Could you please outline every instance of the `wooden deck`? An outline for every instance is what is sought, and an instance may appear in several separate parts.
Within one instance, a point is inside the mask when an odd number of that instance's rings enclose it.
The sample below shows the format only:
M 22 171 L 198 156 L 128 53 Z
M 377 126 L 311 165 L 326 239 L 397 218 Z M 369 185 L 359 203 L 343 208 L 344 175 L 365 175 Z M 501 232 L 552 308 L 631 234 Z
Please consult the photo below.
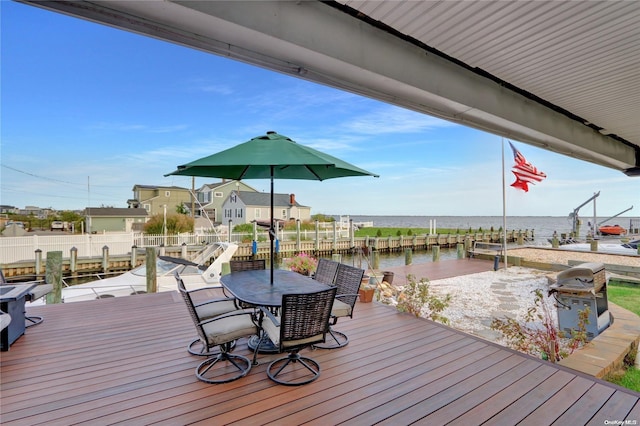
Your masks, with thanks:
M 174 292 L 27 308 L 29 313 L 43 313 L 46 321 L 30 329 L 5 352 L 1 353 L 1 425 L 136 424 L 279 424 L 355 425 L 386 424 L 520 424 L 602 424 L 606 421 L 640 420 L 639 394 L 578 373 L 543 362 L 429 321 L 402 314 L 389 307 L 373 303 L 357 303 L 354 319 L 341 320 L 336 327 L 349 335 L 351 343 L 340 350 L 315 350 L 310 353 L 322 366 L 320 379 L 301 388 L 276 385 L 267 378 L 264 368 L 273 355 L 260 355 L 260 363 L 245 378 L 223 385 L 210 385 L 197 381 L 193 371 L 202 358 L 188 355 L 185 344 L 196 334 L 184 303 Z M 244 339 L 235 351 L 249 354 Z

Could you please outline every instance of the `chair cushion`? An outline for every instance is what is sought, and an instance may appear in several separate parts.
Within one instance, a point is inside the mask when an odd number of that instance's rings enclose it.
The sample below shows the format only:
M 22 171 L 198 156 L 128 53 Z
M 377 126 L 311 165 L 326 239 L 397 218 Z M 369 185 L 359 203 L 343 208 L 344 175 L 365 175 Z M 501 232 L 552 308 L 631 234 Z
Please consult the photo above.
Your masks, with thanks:
M 4 330 L 7 326 L 8 327 L 11 322 L 11 316 L 8 314 L 2 311 L 0 311 L 0 330 Z
M 331 314 L 334 317 L 343 317 L 350 316 L 352 312 L 352 310 L 351 306 L 335 298 L 332 309 Z
M 201 321 L 212 318 L 219 315 L 237 310 L 238 309 L 235 304 L 232 300 L 224 300 L 222 301 L 218 301 L 207 303 L 202 304 L 195 307 L 196 312 Z
M 203 325 L 204 332 L 207 336 L 210 343 L 218 345 L 252 335 L 257 334 L 258 330 L 256 325 L 252 320 L 250 314 L 219 318 Z
M 275 324 L 269 317 L 265 317 L 262 326 L 263 330 L 266 332 L 270 339 L 276 346 L 280 346 L 280 327 Z M 305 339 L 301 339 L 283 342 L 282 346 L 285 348 L 321 342 L 323 339 L 323 334 L 319 334 Z M 276 317 L 278 324 L 280 321 L 280 317 Z

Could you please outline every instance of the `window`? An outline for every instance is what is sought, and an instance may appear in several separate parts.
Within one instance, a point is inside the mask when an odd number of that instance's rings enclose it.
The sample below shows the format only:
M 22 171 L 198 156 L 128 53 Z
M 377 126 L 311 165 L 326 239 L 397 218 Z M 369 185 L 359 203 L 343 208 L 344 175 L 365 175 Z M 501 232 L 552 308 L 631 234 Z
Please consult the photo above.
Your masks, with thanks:
M 282 210 L 281 218 L 283 219 L 287 219 L 287 210 L 285 209 Z
M 224 196 L 223 192 L 214 192 L 214 197 L 217 198 L 222 198 Z
M 255 210 L 255 214 L 254 215 L 256 219 L 262 218 L 261 217 L 261 210 L 260 208 L 256 208 Z
M 242 218 L 243 216 L 243 209 L 236 209 L 236 217 L 238 218 Z
M 149 204 L 144 204 L 143 207 L 149 214 L 151 210 L 151 205 Z
M 170 191 L 165 191 L 165 197 L 170 197 Z

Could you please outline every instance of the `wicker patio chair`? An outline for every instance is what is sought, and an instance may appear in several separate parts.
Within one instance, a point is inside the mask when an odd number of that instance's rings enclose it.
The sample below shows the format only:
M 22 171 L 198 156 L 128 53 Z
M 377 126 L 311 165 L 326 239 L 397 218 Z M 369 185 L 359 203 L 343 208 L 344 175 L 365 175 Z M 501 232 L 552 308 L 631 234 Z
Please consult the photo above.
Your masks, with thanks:
M 325 284 L 330 285 L 334 285 L 334 283 L 339 263 L 335 261 L 323 258 L 320 258 L 318 261 L 317 267 L 313 278 L 318 281 Z
M 231 273 L 244 271 L 251 270 L 266 270 L 266 259 L 254 259 L 252 260 L 243 260 L 229 261 Z M 255 306 L 245 303 L 239 301 L 239 307 L 246 309 L 251 308 L 256 308 Z
M 182 283 L 179 288 L 197 330 L 200 339 L 205 346 L 207 353 L 213 353 L 211 348 L 218 347 L 220 351 L 198 365 L 196 369 L 196 375 L 198 379 L 207 383 L 224 383 L 236 380 L 247 375 L 252 366 L 252 361 L 244 356 L 231 353 L 233 343 L 238 339 L 252 335 L 257 334 L 259 330 L 252 310 L 235 310 L 207 319 L 201 318 L 189 294 Z
M 196 301 L 194 297 L 200 292 L 220 289 L 216 288 L 205 287 L 192 290 L 187 290 L 183 280 L 176 272 L 175 276 L 179 290 L 185 299 L 188 299 L 188 305 L 193 307 L 197 316 L 201 321 L 216 317 L 220 315 L 235 311 L 239 309 L 235 298 L 222 297 L 203 301 Z M 204 340 L 200 336 L 189 343 L 187 349 L 190 354 L 200 356 L 209 356 L 216 355 L 220 352 L 215 347 L 212 352 Z M 231 345 L 234 347 L 235 343 Z
M 338 267 L 335 281 L 335 285 L 337 289 L 336 299 L 333 305 L 330 321 L 329 334 L 325 343 L 314 345 L 315 347 L 325 349 L 335 349 L 346 346 L 350 340 L 346 334 L 336 330 L 333 327 L 337 322 L 339 318 L 347 317 L 352 318 L 355 305 L 358 298 L 358 292 L 365 270 L 340 263 Z
M 230 266 L 230 270 L 232 273 L 235 272 L 250 270 L 262 270 L 266 269 L 266 259 L 254 259 L 252 260 L 233 260 L 229 262 Z
M 270 379 L 277 383 L 290 386 L 302 385 L 316 380 L 320 374 L 320 365 L 313 359 L 300 355 L 299 352 L 306 347 L 325 341 L 331 309 L 334 302 L 337 288 L 330 287 L 325 290 L 312 293 L 283 295 L 280 315 L 276 317 L 269 309 L 261 308 L 265 316 L 262 325 L 264 331 L 277 347 L 278 345 L 281 352 L 289 352 L 288 356 L 276 359 L 267 366 L 267 374 Z

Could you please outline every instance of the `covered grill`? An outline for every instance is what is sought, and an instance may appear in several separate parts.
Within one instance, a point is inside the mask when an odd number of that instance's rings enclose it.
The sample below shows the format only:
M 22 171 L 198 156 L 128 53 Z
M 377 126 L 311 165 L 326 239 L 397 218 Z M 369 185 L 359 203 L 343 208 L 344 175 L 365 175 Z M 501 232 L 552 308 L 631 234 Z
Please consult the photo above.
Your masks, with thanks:
M 558 273 L 556 285 L 551 286 L 551 293 L 555 293 L 555 297 L 557 301 L 558 323 L 560 329 L 569 335 L 572 329 L 577 330 L 579 322 L 579 312 L 589 307 L 589 324 L 586 325 L 587 337 L 590 340 L 599 334 L 610 325 L 610 315 L 608 310 L 607 289 L 607 281 L 604 264 L 600 263 L 584 263 Z

